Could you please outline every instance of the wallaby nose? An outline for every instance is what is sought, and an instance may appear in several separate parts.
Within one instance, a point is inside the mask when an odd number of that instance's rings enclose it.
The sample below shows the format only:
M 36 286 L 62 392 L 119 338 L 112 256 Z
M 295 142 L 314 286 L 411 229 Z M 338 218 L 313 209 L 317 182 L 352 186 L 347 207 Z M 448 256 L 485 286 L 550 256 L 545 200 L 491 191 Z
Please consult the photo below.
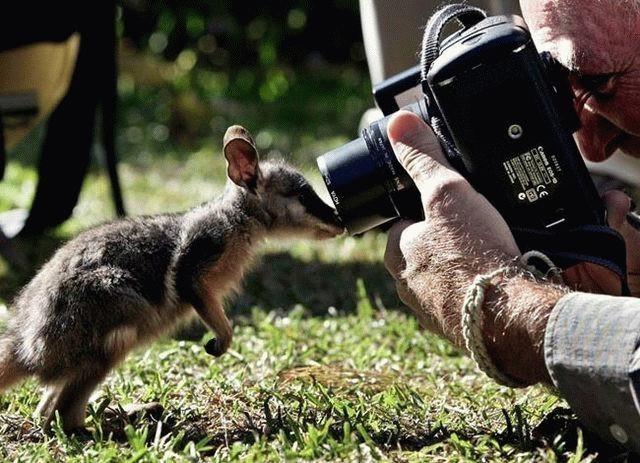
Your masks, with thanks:
M 333 209 L 333 224 L 336 228 L 340 230 L 340 234 L 344 233 L 346 230 L 346 228 L 342 220 L 337 211 L 337 210 Z
M 324 222 L 328 227 L 332 236 L 337 236 L 345 232 L 345 228 L 339 215 L 335 209 L 329 206 L 325 206 L 328 208 L 327 214 L 327 218 Z
M 336 236 L 346 231 L 336 210 L 325 203 L 310 186 L 305 193 L 299 198 L 307 213 L 320 221 L 322 225 L 320 226 L 326 235 Z
M 340 218 L 336 210 L 325 203 L 318 197 L 319 207 L 315 214 L 324 223 L 343 230 L 344 227 Z

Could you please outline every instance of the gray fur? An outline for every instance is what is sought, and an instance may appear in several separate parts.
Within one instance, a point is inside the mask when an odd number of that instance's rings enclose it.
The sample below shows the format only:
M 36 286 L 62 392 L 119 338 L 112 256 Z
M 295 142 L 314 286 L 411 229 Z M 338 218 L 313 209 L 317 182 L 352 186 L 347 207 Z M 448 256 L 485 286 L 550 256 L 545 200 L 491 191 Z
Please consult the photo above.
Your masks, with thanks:
M 47 387 L 39 408 L 48 425 L 57 410 L 67 431 L 83 426 L 87 400 L 106 375 L 132 349 L 156 338 L 195 312 L 218 336 L 207 350 L 218 356 L 228 349 L 232 334 L 231 326 L 222 309 L 223 298 L 237 287 L 257 245 L 267 236 L 292 235 L 321 239 L 342 233 L 329 206 L 318 205 L 319 200 L 301 174 L 283 162 L 258 162 L 253 143 L 247 131 L 236 126 L 229 129 L 225 138 L 225 149 L 231 177 L 221 198 L 183 213 L 131 218 L 108 223 L 83 232 L 58 250 L 16 297 L 7 331 L 0 338 L 0 391 L 27 376 L 34 375 Z M 309 203 L 309 190 L 314 208 L 305 207 L 301 201 Z

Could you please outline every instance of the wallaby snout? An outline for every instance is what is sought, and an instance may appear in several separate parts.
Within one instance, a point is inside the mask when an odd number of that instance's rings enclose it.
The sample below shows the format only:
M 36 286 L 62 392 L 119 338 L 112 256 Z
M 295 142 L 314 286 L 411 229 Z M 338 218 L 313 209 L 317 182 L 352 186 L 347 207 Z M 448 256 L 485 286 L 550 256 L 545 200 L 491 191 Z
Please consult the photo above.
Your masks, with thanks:
M 316 239 L 325 239 L 335 237 L 343 233 L 345 229 L 341 222 L 336 210 L 325 203 L 310 186 L 308 191 L 300 196 L 300 202 L 305 209 L 306 213 L 316 219 Z

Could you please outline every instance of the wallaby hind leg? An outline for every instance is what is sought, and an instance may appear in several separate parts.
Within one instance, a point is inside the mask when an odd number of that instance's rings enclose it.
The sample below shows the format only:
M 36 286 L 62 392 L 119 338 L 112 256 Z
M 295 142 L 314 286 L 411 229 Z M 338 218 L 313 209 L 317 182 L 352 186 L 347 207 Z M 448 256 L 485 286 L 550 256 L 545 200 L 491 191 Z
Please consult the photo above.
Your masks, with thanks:
M 22 379 L 26 377 L 28 373 L 22 365 L 18 361 L 9 341 L 5 340 L 0 340 L 0 391 L 8 388 Z
M 60 416 L 65 432 L 75 431 L 84 429 L 87 403 L 93 391 L 103 380 L 109 370 L 101 370 L 99 371 L 85 372 L 71 379 L 62 385 L 57 393 L 54 393 L 53 403 L 48 408 L 45 418 L 44 428 L 48 430 L 51 424 L 55 419 L 56 410 Z
M 42 397 L 35 411 L 35 415 L 41 417 L 47 417 L 51 415 L 53 410 L 52 409 L 59 394 L 62 388 L 62 384 L 50 384 L 44 388 Z

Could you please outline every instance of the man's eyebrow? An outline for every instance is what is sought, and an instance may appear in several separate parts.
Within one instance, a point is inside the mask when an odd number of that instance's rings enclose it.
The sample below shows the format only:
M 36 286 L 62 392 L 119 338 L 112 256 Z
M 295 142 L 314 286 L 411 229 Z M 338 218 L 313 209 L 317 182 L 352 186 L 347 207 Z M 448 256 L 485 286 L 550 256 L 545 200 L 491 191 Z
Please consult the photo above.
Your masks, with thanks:
M 582 81 L 587 82 L 587 83 L 592 82 L 596 84 L 600 82 L 603 82 L 614 77 L 620 73 L 618 72 L 596 73 L 582 72 L 578 70 L 574 70 L 572 71 L 568 71 L 570 75 L 574 76 Z
M 625 72 L 626 67 L 626 63 L 621 61 L 621 59 L 606 53 L 576 53 L 570 66 L 573 73 L 586 76 L 602 76 L 606 75 L 611 76 Z

